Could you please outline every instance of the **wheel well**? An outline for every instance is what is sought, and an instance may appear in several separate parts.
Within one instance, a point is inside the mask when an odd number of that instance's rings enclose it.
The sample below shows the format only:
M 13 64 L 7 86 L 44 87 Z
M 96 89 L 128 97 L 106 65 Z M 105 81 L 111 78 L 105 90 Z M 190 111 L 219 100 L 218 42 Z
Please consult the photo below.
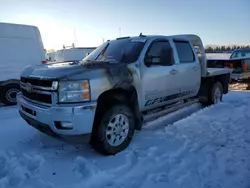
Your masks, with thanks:
M 127 105 L 132 111 L 135 115 L 136 127 L 134 127 L 138 130 L 142 129 L 141 128 L 141 115 L 139 109 L 137 94 L 136 90 L 135 88 L 131 86 L 130 88 L 125 90 L 126 89 L 119 88 L 113 89 L 106 91 L 100 95 L 97 101 L 97 107 L 95 115 L 93 129 L 94 132 L 95 126 L 98 126 L 102 115 L 112 106 L 116 104 L 122 103 Z
M 0 98 L 1 98 L 3 94 L 3 90 L 4 91 L 6 87 L 13 85 L 19 86 L 17 87 L 20 88 L 20 85 L 19 80 L 6 80 L 8 81 L 1 82 L 0 85 Z
M 222 85 L 223 90 L 223 94 L 227 94 L 229 89 L 230 78 L 230 74 L 225 74 L 227 75 L 221 75 L 217 77 L 216 76 L 216 81 L 219 81 Z
M 0 82 L 0 87 L 2 87 L 6 86 L 10 84 L 15 84 L 19 85 L 20 83 L 20 81 L 15 79 L 11 79 L 13 80 L 8 80 Z
M 210 87 L 212 87 L 214 83 L 219 82 L 222 84 L 223 90 L 223 94 L 227 94 L 228 92 L 228 86 L 230 79 L 230 75 L 228 74 L 226 75 L 220 75 L 212 77 L 203 78 L 201 82 L 201 88 L 200 86 L 199 96 L 207 96 L 208 92 L 213 88 Z

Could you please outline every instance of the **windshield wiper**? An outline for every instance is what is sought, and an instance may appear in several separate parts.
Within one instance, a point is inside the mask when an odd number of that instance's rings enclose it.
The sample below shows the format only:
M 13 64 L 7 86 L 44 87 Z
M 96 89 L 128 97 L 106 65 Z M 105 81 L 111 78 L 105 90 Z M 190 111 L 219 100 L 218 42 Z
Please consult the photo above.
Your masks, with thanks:
M 102 53 L 102 56 L 106 51 L 110 43 L 108 43 L 100 53 L 95 59 L 96 61 Z
M 76 61 L 68 61 L 70 65 L 76 65 L 80 63 L 80 61 L 78 60 L 74 60 Z M 67 62 L 67 61 L 66 60 L 66 62 Z

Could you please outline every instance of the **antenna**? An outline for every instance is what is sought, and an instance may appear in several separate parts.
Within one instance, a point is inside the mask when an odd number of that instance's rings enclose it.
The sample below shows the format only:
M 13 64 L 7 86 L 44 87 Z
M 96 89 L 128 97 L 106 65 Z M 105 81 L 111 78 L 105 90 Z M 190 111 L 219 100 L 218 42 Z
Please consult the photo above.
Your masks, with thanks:
M 121 28 L 119 28 L 119 37 L 121 37 Z
M 140 37 L 146 37 L 146 35 L 143 35 L 141 32 L 139 36 Z

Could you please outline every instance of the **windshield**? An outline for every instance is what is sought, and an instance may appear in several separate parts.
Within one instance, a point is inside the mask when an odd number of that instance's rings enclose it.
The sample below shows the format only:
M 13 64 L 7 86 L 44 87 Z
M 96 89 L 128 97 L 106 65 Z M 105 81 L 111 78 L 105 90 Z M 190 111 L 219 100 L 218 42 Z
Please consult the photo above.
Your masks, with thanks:
M 105 61 L 114 63 L 123 62 L 129 63 L 134 62 L 137 60 L 143 48 L 146 41 L 146 39 L 135 39 L 128 38 L 124 39 L 120 39 L 106 42 L 101 45 L 85 58 L 84 58 L 82 62 L 91 61 Z
M 230 58 L 230 59 L 234 58 L 249 57 L 250 57 L 250 50 L 238 50 L 234 52 L 233 52 Z

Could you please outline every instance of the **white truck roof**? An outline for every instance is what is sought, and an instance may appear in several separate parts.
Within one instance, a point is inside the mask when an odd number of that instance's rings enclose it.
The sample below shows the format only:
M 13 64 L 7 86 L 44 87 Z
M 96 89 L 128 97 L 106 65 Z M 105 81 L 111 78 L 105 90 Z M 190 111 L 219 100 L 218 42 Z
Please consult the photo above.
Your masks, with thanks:
M 96 47 L 76 47 L 78 48 L 62 49 L 55 52 L 53 58 L 54 56 L 54 61 L 58 62 L 73 61 L 79 61 L 86 57 L 87 54 L 92 52 L 95 48 Z
M 27 66 L 30 65 L 41 64 L 44 60 L 46 62 L 44 49 L 40 33 L 38 28 L 34 26 L 25 25 L 17 24 L 4 23 L 0 23 L 0 55 L 1 53 L 0 60 L 0 81 L 4 81 L 10 79 L 19 79 L 21 71 Z

